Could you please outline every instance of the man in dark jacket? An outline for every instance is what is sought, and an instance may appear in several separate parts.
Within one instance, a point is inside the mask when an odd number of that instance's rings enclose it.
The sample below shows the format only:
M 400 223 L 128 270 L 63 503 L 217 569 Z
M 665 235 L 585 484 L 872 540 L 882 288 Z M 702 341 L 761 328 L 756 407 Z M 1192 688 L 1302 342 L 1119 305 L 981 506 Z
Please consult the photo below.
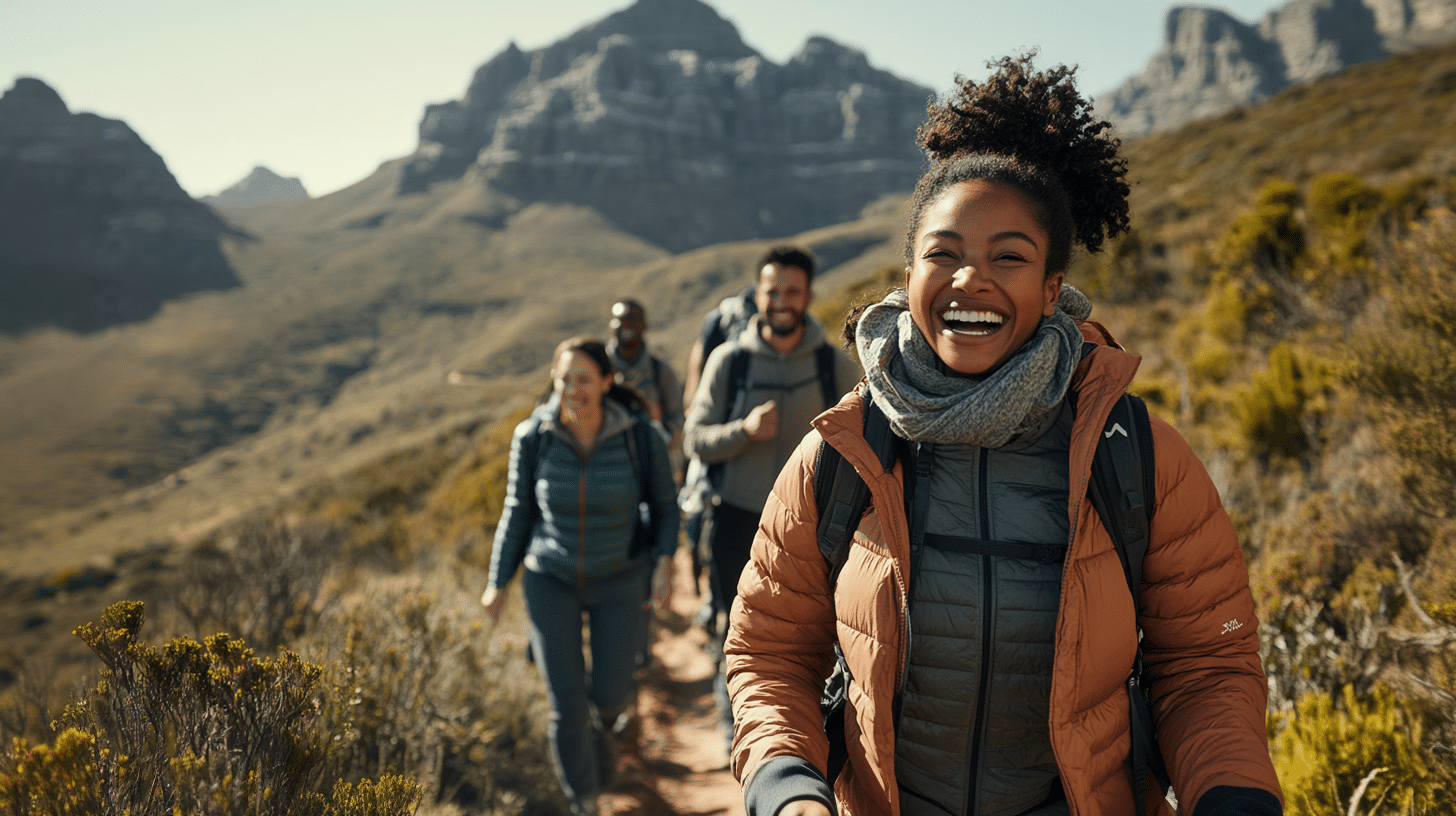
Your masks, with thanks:
M 682 428 L 684 417 L 682 385 L 666 360 L 651 353 L 646 344 L 647 319 L 644 307 L 637 300 L 625 299 L 612 304 L 609 326 L 612 339 L 606 344 L 609 356 L 618 373 L 618 381 L 641 394 L 653 419 L 661 424 L 671 442 L 676 440 Z

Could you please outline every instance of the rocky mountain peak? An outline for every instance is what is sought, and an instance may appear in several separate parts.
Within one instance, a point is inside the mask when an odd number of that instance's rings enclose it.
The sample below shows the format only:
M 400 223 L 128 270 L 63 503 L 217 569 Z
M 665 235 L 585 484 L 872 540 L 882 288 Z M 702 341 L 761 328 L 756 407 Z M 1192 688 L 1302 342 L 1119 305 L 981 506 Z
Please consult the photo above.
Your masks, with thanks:
M 44 116 L 69 113 L 68 108 L 58 93 L 43 81 L 32 77 L 18 77 L 13 87 L 0 96 L 0 114 L 7 119 L 29 115 Z
M 444 180 L 468 177 L 526 201 L 566 201 L 596 207 L 620 228 L 675 252 L 719 241 L 784 235 L 856 217 L 861 207 L 887 193 L 911 188 L 923 161 L 913 139 L 932 91 L 872 66 L 862 52 L 825 37 L 813 37 L 783 65 L 774 64 L 744 43 L 736 27 L 700 0 L 642 0 L 543 48 L 524 52 L 513 43 L 478 68 L 463 99 L 428 106 L 420 126 L 420 145 L 402 169 L 401 192 L 418 191 Z
M 699 0 L 638 0 L 634 4 L 576 32 L 557 45 L 582 43 L 584 49 L 590 48 L 590 44 L 615 35 L 625 35 L 648 51 L 663 52 L 675 50 L 691 51 L 708 60 L 730 60 L 755 55 L 754 51 L 744 43 L 736 26 L 721 16 L 715 9 Z
M 180 187 L 159 156 L 123 122 L 85 113 L 71 114 L 57 91 L 35 78 L 21 78 L 0 99 L 0 213 L 0 332 L 16 332 L 48 324 L 85 332 L 151 316 L 167 300 L 186 293 L 237 286 L 238 279 L 221 254 L 217 237 L 227 229 L 211 210 L 190 198 Z
M 215 204 L 246 204 L 283 199 L 307 198 L 308 194 L 298 177 L 282 177 L 265 167 L 257 165 L 245 178 L 214 196 L 206 196 L 201 200 Z
M 1122 138 L 1132 138 L 1217 114 L 1234 107 L 1260 104 L 1284 88 L 1341 72 L 1351 66 L 1426 45 L 1456 40 L 1456 0 L 1290 0 L 1252 26 L 1215 7 L 1175 6 L 1166 15 L 1163 45 L 1141 72 L 1095 101 L 1100 114 L 1112 120 Z

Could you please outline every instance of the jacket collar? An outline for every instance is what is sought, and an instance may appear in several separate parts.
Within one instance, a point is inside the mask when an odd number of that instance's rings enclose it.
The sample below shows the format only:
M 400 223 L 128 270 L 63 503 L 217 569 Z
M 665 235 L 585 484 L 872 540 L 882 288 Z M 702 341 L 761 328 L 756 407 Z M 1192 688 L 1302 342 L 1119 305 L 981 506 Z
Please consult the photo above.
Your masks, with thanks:
M 1096 438 L 1117 400 L 1132 382 L 1141 358 L 1120 348 L 1102 326 L 1092 321 L 1078 323 L 1085 339 L 1097 344 L 1083 358 L 1073 378 L 1069 393 L 1075 393 L 1076 409 L 1072 438 L 1071 473 L 1075 481 L 1081 473 L 1089 473 L 1096 444 Z M 862 473 L 873 473 L 879 470 L 878 458 L 863 437 L 864 413 L 863 382 L 849 397 L 816 418 L 813 423 L 818 432 Z
M 631 427 L 632 419 L 630 412 L 615 399 L 609 397 L 603 399 L 603 424 L 596 439 L 597 443 L 614 435 L 628 431 Z M 575 448 L 577 443 L 574 435 L 560 422 L 560 403 L 559 396 L 553 393 L 544 404 L 536 409 L 535 413 L 540 417 L 542 429 L 551 432 Z

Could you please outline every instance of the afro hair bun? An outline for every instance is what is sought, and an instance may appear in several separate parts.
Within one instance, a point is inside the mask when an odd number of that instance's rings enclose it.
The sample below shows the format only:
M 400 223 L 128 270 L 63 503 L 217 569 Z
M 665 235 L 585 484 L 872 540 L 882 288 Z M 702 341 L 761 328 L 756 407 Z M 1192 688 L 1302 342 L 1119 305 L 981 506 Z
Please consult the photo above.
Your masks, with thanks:
M 918 129 L 918 141 L 935 164 L 977 154 L 1000 156 L 1054 175 L 1065 191 L 1070 202 L 1074 239 L 1089 251 L 1099 251 L 1103 241 L 1128 229 L 1126 161 L 1118 155 L 1120 141 L 1111 135 L 1109 122 L 1093 118 L 1089 102 L 1080 95 L 1073 81 L 1076 68 L 1060 65 L 1040 73 L 1033 69 L 1033 51 L 1018 57 L 1004 57 L 986 64 L 994 73 L 981 84 L 957 75 L 955 91 L 946 100 L 929 105 L 927 121 Z

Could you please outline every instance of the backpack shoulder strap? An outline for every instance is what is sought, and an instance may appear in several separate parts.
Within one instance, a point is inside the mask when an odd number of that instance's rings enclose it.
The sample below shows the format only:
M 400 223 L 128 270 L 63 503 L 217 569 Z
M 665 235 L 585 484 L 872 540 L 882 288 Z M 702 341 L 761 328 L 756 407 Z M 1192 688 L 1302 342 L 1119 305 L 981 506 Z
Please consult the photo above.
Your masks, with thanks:
M 816 372 L 819 380 L 824 406 L 826 410 L 838 403 L 841 395 L 838 391 L 835 379 L 835 349 L 830 343 L 824 342 L 816 350 Z
M 1089 498 L 1108 532 L 1119 556 L 1136 610 L 1139 604 L 1143 560 L 1150 542 L 1150 528 L 1155 496 L 1155 463 L 1150 423 L 1145 403 L 1139 398 L 1124 393 L 1116 403 L 1102 430 L 1093 463 Z M 1132 672 L 1127 682 L 1130 708 L 1130 771 L 1135 800 L 1140 802 L 1146 781 L 1149 772 L 1165 792 L 1170 786 L 1170 777 L 1156 739 L 1156 731 L 1142 681 L 1142 650 L 1139 644 Z
M 701 367 L 713 351 L 727 339 L 727 333 L 724 326 L 723 317 L 720 310 L 716 309 L 705 318 L 704 324 L 700 333 L 700 337 L 703 347 L 702 357 L 699 363 L 701 375 Z
M 633 410 L 630 431 L 627 437 L 629 457 L 639 490 L 639 506 L 645 506 L 647 517 L 647 528 L 651 535 L 651 540 L 646 540 L 639 536 L 635 536 L 631 546 L 630 555 L 634 558 L 655 544 L 655 534 L 658 524 L 655 507 L 652 498 L 652 445 L 651 434 L 656 433 L 646 415 L 638 410 Z
M 835 583 L 847 557 L 854 530 L 870 503 L 869 488 L 851 463 L 837 450 L 821 439 L 816 455 L 813 487 L 818 518 L 817 536 L 820 549 L 829 565 L 831 586 Z M 893 468 L 897 453 L 896 441 L 887 418 L 865 392 L 865 438 L 879 458 L 881 466 L 887 472 Z
M 652 371 L 653 385 L 658 394 L 658 403 L 665 421 L 668 415 L 667 394 L 662 381 L 662 369 L 663 363 L 661 359 L 649 353 L 649 360 Z
M 1124 393 L 1116 403 L 1103 428 L 1093 463 L 1089 497 L 1117 549 L 1129 588 L 1136 604 L 1140 593 L 1143 560 L 1149 544 L 1151 519 L 1154 497 L 1154 462 L 1150 423 L 1145 403 L 1137 397 Z
M 728 417 L 732 419 L 732 414 L 738 400 L 747 387 L 748 371 L 751 358 L 751 350 L 741 346 L 734 346 L 731 351 L 728 363 L 728 387 L 725 395 Z
M 728 383 L 724 398 L 725 404 L 725 419 L 733 419 L 739 401 L 746 390 L 751 351 L 741 346 L 733 346 L 729 354 L 728 365 Z M 726 462 L 715 462 L 707 466 L 707 476 L 710 484 L 715 490 L 721 488 L 726 470 Z

